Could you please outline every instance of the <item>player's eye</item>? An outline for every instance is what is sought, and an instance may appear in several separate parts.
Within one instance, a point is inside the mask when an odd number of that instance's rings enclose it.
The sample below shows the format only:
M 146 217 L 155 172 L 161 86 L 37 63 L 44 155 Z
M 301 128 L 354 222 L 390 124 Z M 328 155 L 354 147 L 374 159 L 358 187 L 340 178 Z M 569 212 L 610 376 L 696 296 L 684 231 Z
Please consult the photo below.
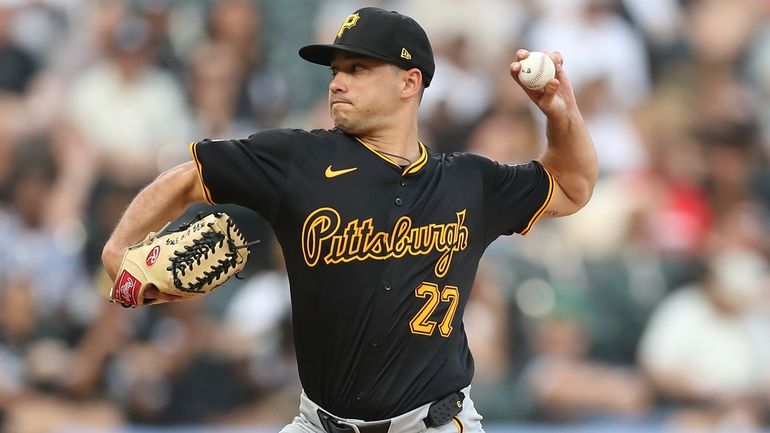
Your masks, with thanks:
M 336 76 L 338 72 L 338 69 L 335 67 L 330 67 L 329 69 L 331 73 L 332 77 Z
M 351 71 L 354 72 L 361 72 L 365 70 L 365 69 L 364 65 L 360 64 L 354 64 L 353 66 L 352 64 Z

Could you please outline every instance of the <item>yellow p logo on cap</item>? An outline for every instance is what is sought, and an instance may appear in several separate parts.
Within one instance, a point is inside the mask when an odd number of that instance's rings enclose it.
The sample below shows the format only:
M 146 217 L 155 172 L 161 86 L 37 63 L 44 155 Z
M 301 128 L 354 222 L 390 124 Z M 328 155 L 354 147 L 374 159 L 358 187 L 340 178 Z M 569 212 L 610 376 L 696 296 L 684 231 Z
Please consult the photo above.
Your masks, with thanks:
M 343 35 L 344 31 L 351 28 L 355 26 L 360 17 L 358 13 L 355 13 L 348 16 L 341 26 L 338 32 L 337 37 L 339 38 Z

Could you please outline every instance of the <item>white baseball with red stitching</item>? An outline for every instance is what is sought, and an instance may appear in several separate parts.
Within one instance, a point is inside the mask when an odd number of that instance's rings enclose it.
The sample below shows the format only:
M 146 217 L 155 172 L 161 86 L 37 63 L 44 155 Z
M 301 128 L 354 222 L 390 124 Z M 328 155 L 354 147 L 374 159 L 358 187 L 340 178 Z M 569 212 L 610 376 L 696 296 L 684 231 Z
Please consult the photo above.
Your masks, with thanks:
M 542 52 L 536 51 L 532 51 L 527 58 L 520 61 L 521 67 L 518 77 L 521 83 L 526 87 L 533 90 L 543 89 L 551 79 L 555 78 L 555 65 L 549 56 Z

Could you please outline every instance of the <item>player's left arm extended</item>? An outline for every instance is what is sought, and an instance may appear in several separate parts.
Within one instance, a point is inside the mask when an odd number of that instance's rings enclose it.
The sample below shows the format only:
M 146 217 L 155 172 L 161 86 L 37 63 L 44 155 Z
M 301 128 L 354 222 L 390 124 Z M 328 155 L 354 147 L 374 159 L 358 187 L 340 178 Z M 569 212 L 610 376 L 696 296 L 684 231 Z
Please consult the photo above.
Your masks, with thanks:
M 548 142 L 546 150 L 538 159 L 551 174 L 556 182 L 552 199 L 544 213 L 544 217 L 558 217 L 573 214 L 587 204 L 592 194 L 598 174 L 598 165 L 594 146 L 577 105 L 571 84 L 563 68 L 563 57 L 557 52 L 549 52 L 556 67 L 556 75 L 542 91 L 528 89 L 519 83 L 522 88 L 547 117 L 546 133 Z M 525 50 L 519 50 L 516 55 L 516 61 L 511 64 L 511 75 L 518 84 L 518 73 L 521 67 L 518 62 L 530 54 Z

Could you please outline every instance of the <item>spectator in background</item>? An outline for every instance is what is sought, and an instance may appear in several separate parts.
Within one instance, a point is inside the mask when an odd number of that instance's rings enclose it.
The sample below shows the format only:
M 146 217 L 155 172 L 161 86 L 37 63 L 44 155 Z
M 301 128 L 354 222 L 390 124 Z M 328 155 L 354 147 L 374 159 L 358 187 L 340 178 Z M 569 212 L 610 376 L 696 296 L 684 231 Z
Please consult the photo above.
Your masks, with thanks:
M 187 154 L 186 144 L 190 136 L 190 118 L 182 89 L 169 73 L 163 71 L 152 65 L 152 47 L 148 25 L 143 20 L 133 17 L 123 20 L 111 36 L 111 50 L 107 57 L 87 70 L 75 83 L 69 97 L 70 115 L 74 124 L 82 133 L 87 142 L 95 149 L 101 162 L 102 172 L 120 183 L 130 185 L 140 183 L 154 176 L 162 169 L 183 160 Z
M 465 52 L 461 54 L 467 58 L 463 61 L 473 64 L 462 66 L 465 70 L 469 65 L 475 74 L 481 73 L 487 75 L 499 69 L 501 59 L 507 59 L 516 51 L 510 47 L 527 46 L 520 44 L 518 39 L 522 31 L 532 19 L 532 10 L 538 2 L 499 0 L 485 0 L 481 8 L 476 0 L 452 0 L 450 4 L 443 0 L 423 0 L 419 1 L 401 0 L 381 0 L 374 3 L 381 3 L 380 7 L 401 11 L 421 22 L 434 39 L 437 46 L 444 44 L 448 48 L 456 44 L 458 36 L 462 36 Z M 532 45 L 529 49 L 535 50 L 540 48 Z M 453 55 L 447 51 L 445 55 Z M 443 75 L 444 71 L 435 76 Z
M 510 317 L 509 299 L 498 267 L 499 263 L 484 259 L 479 266 L 471 297 L 466 308 L 464 323 L 469 342 L 469 347 L 473 351 L 476 371 L 472 385 L 478 404 L 485 406 L 485 419 L 493 422 L 513 420 L 517 414 L 512 403 L 511 392 L 515 382 L 515 370 L 520 367 L 514 365 L 515 351 L 522 351 L 521 346 L 512 347 L 514 318 Z
M 647 415 L 651 405 L 650 389 L 641 375 L 632 368 L 623 368 L 592 360 L 589 352 L 591 344 L 587 318 L 591 314 L 583 294 L 575 288 L 556 288 L 545 282 L 530 280 L 518 288 L 517 304 L 534 318 L 528 325 L 527 335 L 532 357 L 519 378 L 520 382 L 515 389 L 519 398 L 518 408 L 526 418 L 532 420 L 556 422 L 574 422 L 597 418 L 638 419 Z
M 697 142 L 704 152 L 706 167 L 705 179 L 712 211 L 717 219 L 730 212 L 735 204 L 748 200 L 760 200 L 764 206 L 770 206 L 770 193 L 768 185 L 768 151 L 762 140 L 758 100 L 737 71 L 747 66 L 746 55 L 760 27 L 762 14 L 761 3 L 748 0 L 741 0 L 727 4 L 719 1 L 707 0 L 690 4 L 686 11 L 690 26 L 687 38 L 692 60 L 680 82 L 688 92 L 686 96 L 694 116 L 691 130 Z
M 78 171 L 82 169 L 87 170 L 87 166 L 77 167 L 78 162 L 72 158 L 73 154 L 64 151 L 66 159 L 55 161 L 48 142 L 26 141 L 23 146 L 17 148 L 8 189 L 9 210 L 0 214 L 0 237 L 5 241 L 0 244 L 0 276 L 5 284 L 14 285 L 20 284 L 30 289 L 38 318 L 49 320 L 48 326 L 54 330 L 57 326 L 57 313 L 62 313 L 74 305 L 66 305 L 85 280 L 80 255 L 83 243 L 82 234 L 71 230 L 78 213 L 76 200 L 68 201 L 69 195 L 77 189 Z
M 476 60 L 466 37 L 462 34 L 458 34 L 443 43 L 436 44 L 435 56 L 436 78 L 431 84 L 431 92 L 425 93 L 421 105 L 421 117 L 427 120 L 427 125 L 432 137 L 432 144 L 436 151 L 447 152 L 465 151 L 469 131 L 487 110 L 491 102 L 493 89 L 480 66 Z
M 768 263 L 768 231 L 761 211 L 753 205 L 746 204 L 733 209 L 720 226 L 707 259 L 705 272 L 700 282 L 679 289 L 661 302 L 650 321 L 640 345 L 640 364 L 652 380 L 661 396 L 674 407 L 668 422 L 677 428 L 709 430 L 723 427 L 730 431 L 757 427 L 763 424 L 763 412 L 767 411 L 767 397 L 770 392 L 770 351 L 765 347 L 770 338 L 770 318 L 767 301 L 770 297 L 770 267 Z
M 10 180 L 9 178 L 12 170 L 13 155 L 21 137 L 25 132 L 24 128 L 25 114 L 22 106 L 17 98 L 0 94 L 0 189 L 5 189 Z M 3 207 L 6 203 L 0 202 L 0 207 Z
M 712 227 L 714 215 L 703 180 L 706 172 L 706 161 L 703 147 L 690 133 L 696 120 L 683 89 L 675 89 L 678 83 L 663 83 L 653 93 L 646 103 L 637 111 L 635 121 L 639 128 L 649 155 L 650 164 L 647 170 L 634 176 L 626 177 L 618 182 L 621 189 L 627 191 L 636 204 L 635 209 L 639 241 L 645 242 L 658 254 L 662 254 L 665 259 L 679 259 L 698 258 L 702 252 Z
M 9 431 L 20 432 L 50 431 L 58 426 L 71 424 L 76 420 L 83 425 L 110 425 L 120 416 L 110 403 L 94 401 L 94 388 L 80 388 L 79 369 L 88 365 L 79 357 L 77 347 L 81 337 L 98 314 L 101 302 L 90 284 L 82 262 L 83 232 L 80 222 L 91 170 L 87 154 L 77 154 L 61 130 L 56 139 L 25 140 L 16 148 L 7 189 L 8 206 L 0 215 L 0 303 L 0 370 L 4 371 L 0 387 L 0 407 L 7 411 Z M 71 394 L 86 399 L 87 403 L 69 401 Z
M 224 312 L 223 321 L 224 326 L 235 336 L 241 340 L 241 346 L 254 352 L 257 357 L 264 359 L 274 358 L 281 355 L 284 350 L 281 346 L 281 324 L 290 314 L 289 280 L 280 246 L 276 240 L 272 240 L 266 247 L 270 249 L 271 267 L 250 277 L 237 292 L 231 295 Z
M 686 3 L 678 0 L 620 0 L 635 26 L 639 28 L 644 35 L 648 50 L 651 54 L 651 71 L 653 78 L 658 78 L 672 72 L 670 68 L 672 64 L 676 64 L 683 53 L 683 45 L 682 40 L 685 27 L 683 18 L 682 4 Z
M 185 75 L 185 67 L 183 59 L 181 59 L 171 39 L 170 28 L 171 17 L 173 10 L 173 0 L 138 0 L 139 15 L 148 25 L 150 37 L 150 45 L 152 46 L 154 63 L 165 71 L 172 73 L 177 80 L 181 81 Z
M 236 62 L 240 85 L 236 94 L 237 99 L 235 118 L 246 120 L 259 129 L 278 126 L 286 114 L 287 107 L 288 87 L 283 76 L 268 68 L 263 45 L 263 26 L 261 12 L 254 1 L 244 0 L 218 0 L 212 9 L 209 23 L 210 37 L 215 46 L 224 46 L 231 50 Z
M 165 306 L 150 312 L 142 317 L 135 317 L 131 326 L 135 331 L 133 337 L 117 348 L 108 368 L 109 374 L 107 378 L 113 398 L 122 402 L 130 421 L 135 423 L 176 424 L 187 423 L 210 424 L 229 412 L 253 399 L 257 391 L 248 375 L 242 348 L 230 344 L 231 340 L 226 338 L 214 317 L 206 313 L 203 302 L 189 302 Z M 214 391 L 217 398 L 211 398 Z
M 125 1 L 103 0 L 96 0 L 76 5 L 70 5 L 71 11 L 68 15 L 68 25 L 70 29 L 65 40 L 61 41 L 61 49 L 57 52 L 52 52 L 49 61 L 49 71 L 53 73 L 62 81 L 60 85 L 65 86 L 80 75 L 85 70 L 109 55 L 115 30 L 129 14 L 129 4 Z
M 16 95 L 23 95 L 28 89 L 39 68 L 37 60 L 13 40 L 11 32 L 13 20 L 21 2 L 17 1 L 2 1 L 0 5 L 0 66 L 0 92 L 7 92 Z
M 745 75 L 753 95 L 754 103 L 758 105 L 761 117 L 760 123 L 763 134 L 763 151 L 770 156 L 770 5 L 763 2 L 761 7 L 757 12 L 761 23 L 758 28 L 756 36 L 753 40 L 750 48 L 747 53 Z
M 296 393 L 301 391 L 292 340 L 289 281 L 280 245 L 271 235 L 271 239 L 264 247 L 270 251 L 269 267 L 249 277 L 236 293 L 230 295 L 222 319 L 225 333 L 232 338 L 235 347 L 240 347 L 249 358 L 249 373 L 252 381 L 265 393 L 254 405 L 248 406 L 237 415 L 241 419 L 279 424 L 292 418 L 296 411 Z
M 525 104 L 509 106 L 501 104 L 495 104 L 479 121 L 475 128 L 471 131 L 467 141 L 468 151 L 478 154 L 499 162 L 508 164 L 521 163 L 534 159 L 541 151 L 541 144 L 534 113 Z
M 597 149 L 602 174 L 624 173 L 645 169 L 647 156 L 637 132 L 630 120 L 630 111 L 646 98 L 650 90 L 650 67 L 642 38 L 619 13 L 617 0 L 574 0 L 569 2 L 546 2 L 543 18 L 535 21 L 525 35 L 526 46 L 539 47 L 554 46 L 570 58 L 570 70 L 575 69 L 577 74 L 573 82 L 577 98 Z
M 543 3 L 543 14 L 525 33 L 526 46 L 538 47 L 557 46 L 563 54 L 571 59 L 570 70 L 575 69 L 576 74 L 572 84 L 578 88 L 599 77 L 605 77 L 607 81 L 607 102 L 616 108 L 627 108 L 635 106 L 646 98 L 650 89 L 649 62 L 644 48 L 644 41 L 632 26 L 619 13 L 618 0 L 574 0 L 570 1 L 552 0 Z
M 767 158 L 761 151 L 758 140 L 759 136 L 759 129 L 755 118 L 739 119 L 703 118 L 695 131 L 696 138 L 704 150 L 706 166 L 705 184 L 709 197 L 712 211 L 719 220 L 741 203 L 747 201 L 759 201 L 765 208 L 770 208 L 770 202 L 761 202 L 761 200 L 770 198 L 768 191 L 769 186 L 761 183 L 767 178 Z
M 242 86 L 245 72 L 242 66 L 242 60 L 238 58 L 236 50 L 230 45 L 220 42 L 208 42 L 197 49 L 191 58 L 190 65 L 190 97 L 195 124 L 195 136 L 206 137 L 213 139 L 231 136 L 248 136 L 253 130 L 253 123 L 247 118 L 237 116 L 239 101 L 242 95 Z

